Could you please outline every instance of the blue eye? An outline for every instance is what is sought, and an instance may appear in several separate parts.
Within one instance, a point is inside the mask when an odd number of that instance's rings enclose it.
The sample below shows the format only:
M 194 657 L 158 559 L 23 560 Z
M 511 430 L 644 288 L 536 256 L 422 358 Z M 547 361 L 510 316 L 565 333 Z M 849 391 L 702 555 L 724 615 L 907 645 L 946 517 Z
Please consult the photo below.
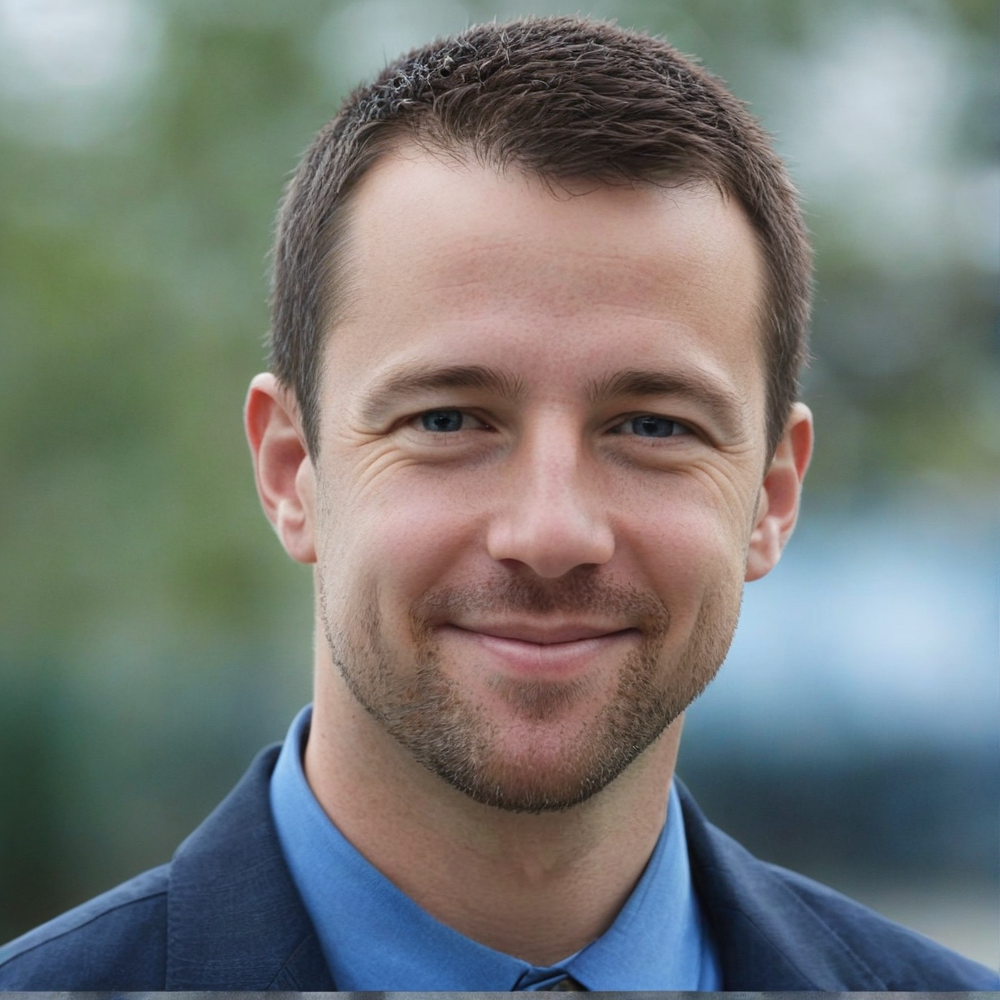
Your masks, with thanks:
M 464 429 L 465 415 L 461 410 L 448 410 L 434 410 L 421 414 L 420 419 L 423 429 L 434 432 L 454 432 Z
M 664 438 L 689 433 L 688 429 L 676 421 L 655 415 L 643 415 L 631 418 L 623 424 L 619 432 L 629 433 L 641 437 Z

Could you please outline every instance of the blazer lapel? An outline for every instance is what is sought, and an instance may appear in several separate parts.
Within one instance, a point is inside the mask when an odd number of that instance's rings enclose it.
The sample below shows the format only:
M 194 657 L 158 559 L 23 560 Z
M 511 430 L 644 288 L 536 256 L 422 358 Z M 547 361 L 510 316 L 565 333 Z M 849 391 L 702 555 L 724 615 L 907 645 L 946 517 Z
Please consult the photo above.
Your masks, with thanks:
M 279 748 L 275 745 L 259 754 L 244 777 L 222 803 L 178 849 L 172 862 L 168 898 L 167 990 L 244 990 L 335 991 L 320 944 L 287 868 L 271 817 L 268 786 Z

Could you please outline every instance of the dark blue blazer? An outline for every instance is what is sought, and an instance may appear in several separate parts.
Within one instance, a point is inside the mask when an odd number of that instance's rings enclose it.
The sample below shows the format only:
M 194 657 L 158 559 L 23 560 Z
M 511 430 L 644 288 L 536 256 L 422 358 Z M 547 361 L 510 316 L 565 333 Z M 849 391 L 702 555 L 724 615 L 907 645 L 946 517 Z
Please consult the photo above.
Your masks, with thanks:
M 268 784 L 278 751 L 275 746 L 261 753 L 235 789 L 177 851 L 171 863 L 145 873 L 0 948 L 0 990 L 62 991 L 231 990 L 335 991 L 314 930 L 283 858 L 270 813 Z M 687 791 L 680 788 L 687 838 L 698 892 L 720 952 L 726 990 L 929 991 L 996 990 L 1000 985 L 997 974 L 881 917 L 815 882 L 758 860 L 706 821 Z

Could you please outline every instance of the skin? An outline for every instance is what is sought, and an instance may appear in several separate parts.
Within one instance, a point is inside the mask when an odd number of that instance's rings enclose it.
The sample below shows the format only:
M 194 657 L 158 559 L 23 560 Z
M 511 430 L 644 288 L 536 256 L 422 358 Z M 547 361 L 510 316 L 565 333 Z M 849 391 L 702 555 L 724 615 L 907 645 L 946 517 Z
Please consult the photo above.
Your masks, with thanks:
M 317 610 L 314 718 L 305 757 L 306 775 L 321 805 L 348 839 L 381 871 L 435 917 L 476 940 L 537 964 L 552 964 L 588 944 L 609 926 L 640 876 L 663 825 L 685 707 L 714 675 L 733 635 L 743 583 L 768 573 L 793 530 L 813 439 L 810 411 L 796 403 L 773 458 L 766 452 L 763 354 L 759 330 L 764 268 L 742 209 L 707 186 L 612 188 L 586 182 L 560 185 L 404 148 L 377 163 L 354 194 L 350 296 L 325 347 L 318 456 L 309 456 L 293 396 L 268 373 L 253 379 L 245 418 L 263 507 L 290 556 L 315 567 Z M 414 734 L 445 722 L 459 733 L 457 759 L 474 762 L 480 785 L 444 775 Z M 611 775 L 606 763 L 618 729 L 658 717 L 639 755 Z

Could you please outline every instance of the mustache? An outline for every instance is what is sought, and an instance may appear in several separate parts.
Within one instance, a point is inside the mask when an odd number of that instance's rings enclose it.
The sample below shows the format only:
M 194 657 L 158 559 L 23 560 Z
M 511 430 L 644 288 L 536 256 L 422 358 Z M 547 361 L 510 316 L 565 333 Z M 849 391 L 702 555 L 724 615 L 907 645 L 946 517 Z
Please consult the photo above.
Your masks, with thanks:
M 411 609 L 411 621 L 418 632 L 426 632 L 435 624 L 461 617 L 487 617 L 499 614 L 562 615 L 575 617 L 596 616 L 603 621 L 610 619 L 622 628 L 635 627 L 647 633 L 662 634 L 668 630 L 671 616 L 668 608 L 656 594 L 610 580 L 581 575 L 551 580 L 513 576 L 496 578 L 466 587 L 446 587 L 425 594 Z

